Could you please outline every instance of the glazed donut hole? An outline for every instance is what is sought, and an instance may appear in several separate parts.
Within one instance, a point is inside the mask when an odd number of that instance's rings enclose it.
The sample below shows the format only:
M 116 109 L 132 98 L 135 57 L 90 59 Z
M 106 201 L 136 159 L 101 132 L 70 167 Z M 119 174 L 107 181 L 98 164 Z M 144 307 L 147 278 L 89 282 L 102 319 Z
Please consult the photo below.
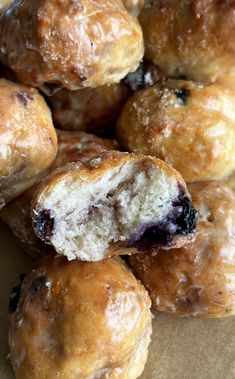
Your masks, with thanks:
M 129 73 L 121 83 L 94 88 L 86 88 L 75 91 L 70 91 L 65 89 L 59 90 L 47 97 L 47 101 L 51 108 L 54 121 L 58 128 L 65 130 L 83 130 L 89 133 L 91 132 L 100 135 L 113 136 L 116 122 L 123 106 L 128 97 L 134 92 L 152 85 L 160 80 L 162 76 L 158 69 L 148 61 L 143 61 L 133 73 Z
M 145 47 L 145 58 L 151 61 L 169 77 L 176 77 L 185 76 L 189 79 L 206 83 L 214 82 L 218 79 L 234 72 L 235 62 L 235 46 L 234 39 L 235 25 L 234 4 L 233 0 L 224 1 L 188 0 L 168 1 L 154 0 L 152 1 L 147 1 L 139 17 L 139 20 L 143 31 Z
M 59 377 L 80 379 L 108 378 L 133 379 L 141 376 L 147 357 L 147 351 L 152 330 L 151 322 L 152 318 L 150 310 L 151 303 L 147 292 L 124 265 L 118 261 L 110 259 L 94 263 L 77 261 L 69 262 L 65 257 L 58 257 L 47 258 L 38 263 L 36 268 L 24 278 L 21 286 L 14 289 L 11 296 L 9 309 L 10 329 L 9 335 L 10 357 L 17 379 L 54 379 Z
M 29 0 L 24 0 L 19 2 L 15 2 L 1 17 L 0 24 L 0 57 L 3 63 L 10 67 L 16 74 L 20 81 L 33 86 L 39 87 L 47 93 L 62 87 L 72 90 L 87 87 L 97 87 L 109 84 L 117 83 L 129 73 L 136 70 L 143 55 L 143 40 L 141 28 L 136 18 L 127 12 L 121 0 L 106 0 L 98 2 L 87 0 L 81 2 L 69 0 L 46 0 L 42 2 L 33 2 Z
M 131 152 L 141 153 L 158 157 L 171 165 L 181 173 L 186 182 L 210 179 L 222 179 L 231 174 L 235 168 L 235 114 L 234 110 L 235 92 L 232 86 L 225 85 L 223 81 L 207 85 L 184 80 L 173 80 L 169 79 L 137 92 L 128 99 L 123 108 L 117 123 L 116 133 L 121 146 Z
M 55 158 L 57 151 L 57 136 L 53 125 L 50 111 L 43 98 L 36 89 L 4 80 L 0 78 L 0 111 L 1 113 L 0 124 L 0 207 L 1 207 L 33 185 L 44 171 L 48 168 Z
M 31 209 L 31 202 L 37 187 L 37 183 L 35 185 L 13 200 L 0 210 L 0 218 L 10 227 L 17 241 L 28 255 L 35 259 L 54 251 L 52 247 L 44 243 L 35 235 L 32 224 Z M 71 162 L 83 161 L 96 155 L 106 150 L 114 150 L 118 148 L 116 141 L 97 137 L 97 136 L 83 132 L 79 132 L 73 131 L 69 132 L 63 131 L 57 131 L 58 139 L 58 150 L 56 158 L 50 167 L 41 175 L 45 177 L 52 171 L 65 164 Z
M 58 152 L 55 160 L 50 168 L 50 172 L 70 162 L 81 162 L 93 157 L 107 150 L 118 150 L 119 146 L 116 140 L 112 139 L 98 137 L 98 136 L 80 131 L 63 131 L 57 130 L 58 142 Z
M 172 249 L 167 251 L 159 250 L 154 254 L 136 255 L 130 257 L 130 262 L 134 272 L 148 290 L 153 303 L 157 310 L 180 316 L 207 317 L 225 317 L 235 314 L 235 238 L 234 234 L 235 218 L 235 194 L 225 183 L 217 181 L 205 181 L 203 182 L 191 183 L 187 186 L 192 196 L 193 204 L 199 215 L 199 219 L 195 237 L 195 240 L 178 249 Z
M 196 225 L 197 217 L 195 210 L 191 205 L 190 197 L 185 184 L 177 172 L 163 162 L 154 158 L 136 154 L 121 153 L 112 151 L 100 154 L 87 161 L 65 166 L 50 175 L 37 189 L 32 202 L 33 210 L 32 214 L 35 233 L 39 238 L 55 247 L 57 253 L 65 255 L 71 260 L 76 258 L 87 261 L 97 261 L 113 255 L 141 252 L 147 248 L 148 252 L 154 246 L 162 246 L 166 248 L 173 246 L 180 246 L 192 237 Z M 70 199 L 65 204 L 64 199 Z
M 52 111 L 54 121 L 58 127 L 64 130 L 76 130 L 83 131 L 99 133 L 98 134 L 114 130 L 114 125 L 120 113 L 122 107 L 129 93 L 127 86 L 122 81 L 121 83 L 94 88 L 87 88 L 75 91 L 71 91 L 63 89 L 58 91 L 47 99 Z

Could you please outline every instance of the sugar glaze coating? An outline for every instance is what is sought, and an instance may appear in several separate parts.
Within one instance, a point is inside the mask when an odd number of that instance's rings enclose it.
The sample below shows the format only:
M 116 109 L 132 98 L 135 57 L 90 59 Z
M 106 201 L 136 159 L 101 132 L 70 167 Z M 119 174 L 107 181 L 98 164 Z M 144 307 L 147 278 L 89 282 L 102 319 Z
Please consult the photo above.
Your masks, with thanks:
M 13 200 L 0 210 L 0 218 L 9 225 L 18 242 L 28 255 L 34 258 L 38 258 L 43 255 L 55 250 L 53 248 L 47 245 L 37 238 L 32 227 L 31 206 L 31 202 L 38 183 Z M 114 150 L 118 148 L 117 144 L 114 140 L 103 139 L 93 135 L 82 132 L 77 132 L 73 131 L 69 132 L 63 131 L 57 131 L 58 139 L 58 150 L 56 158 L 50 168 L 44 171 L 42 176 L 46 177 L 50 172 L 63 165 L 70 162 L 82 161 L 94 156 L 99 153 L 106 150 Z
M 111 259 L 96 263 L 90 263 L 75 261 L 69 263 L 65 257 L 46 258 L 38 264 L 36 268 L 25 277 L 19 291 L 15 290 L 11 297 L 9 343 L 11 360 L 17 379 L 92 379 L 96 378 L 119 379 L 134 379 L 140 376 L 147 358 L 147 351 L 150 340 L 152 316 L 150 310 L 151 303 L 147 292 L 123 264 Z
M 20 81 L 33 86 L 40 87 L 47 93 L 57 88 L 63 87 L 73 90 L 84 87 L 96 87 L 108 84 L 117 83 L 130 72 L 136 69 L 143 55 L 143 41 L 141 28 L 134 16 L 127 12 L 121 0 L 92 1 L 88 0 L 47 0 L 39 1 L 23 0 L 14 2 L 10 8 L 2 15 L 0 22 L 0 59 L 16 73 Z
M 194 241 L 178 249 L 172 249 L 167 251 L 159 250 L 156 254 L 138 255 L 130 257 L 130 262 L 135 274 L 147 288 L 154 305 L 158 310 L 181 316 L 208 317 L 225 317 L 235 314 L 235 281 L 234 277 L 235 267 L 235 194 L 225 183 L 216 181 L 190 183 L 188 187 L 192 197 L 193 203 L 199 214 L 199 220 Z
M 164 80 L 131 96 L 123 108 L 117 124 L 117 134 L 120 144 L 129 151 L 152 155 L 164 160 L 179 171 L 187 182 L 209 179 L 221 179 L 231 174 L 235 169 L 235 111 L 234 107 L 235 93 L 233 82 L 229 83 L 229 79 L 219 80 L 215 83 L 208 85 L 185 80 Z
M 55 158 L 57 151 L 57 136 L 53 125 L 50 111 L 46 103 L 37 90 L 23 85 L 0 79 L 0 180 L 0 208 L 30 187 L 38 180 L 44 171 L 48 168 Z

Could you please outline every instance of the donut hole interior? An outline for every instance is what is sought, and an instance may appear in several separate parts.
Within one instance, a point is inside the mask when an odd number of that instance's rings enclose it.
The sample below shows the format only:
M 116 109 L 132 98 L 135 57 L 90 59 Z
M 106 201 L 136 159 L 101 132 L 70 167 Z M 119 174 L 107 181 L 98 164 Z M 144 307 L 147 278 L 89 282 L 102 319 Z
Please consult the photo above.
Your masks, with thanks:
M 49 196 L 47 196 L 43 204 L 50 213 L 53 223 L 53 229 L 50 243 L 54 246 L 58 253 L 64 254 L 70 259 L 76 258 L 93 261 L 102 259 L 110 243 L 119 241 L 126 242 L 126 246 L 134 245 L 141 240 L 141 237 L 148 238 L 148 230 L 158 225 L 162 226 L 162 232 L 164 233 L 165 224 L 174 209 L 180 210 L 175 200 L 179 197 L 179 186 L 176 178 L 167 176 L 162 169 L 151 164 L 144 166 L 141 162 L 124 163 L 121 167 L 115 168 L 93 182 L 83 182 L 69 179 L 58 182 Z M 155 233 L 155 239 L 159 238 L 159 234 Z M 177 234 L 175 229 L 171 234 Z M 153 232 L 150 239 L 154 239 Z

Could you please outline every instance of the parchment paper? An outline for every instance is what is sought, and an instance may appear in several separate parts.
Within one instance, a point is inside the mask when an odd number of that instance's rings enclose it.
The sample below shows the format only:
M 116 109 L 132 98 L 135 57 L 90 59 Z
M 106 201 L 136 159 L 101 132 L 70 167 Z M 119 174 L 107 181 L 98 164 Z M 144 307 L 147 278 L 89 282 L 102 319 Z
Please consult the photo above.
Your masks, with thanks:
M 149 359 L 141 379 L 230 379 L 235 378 L 235 318 L 231 317 L 226 319 L 216 320 L 182 319 L 167 315 L 155 313 L 153 324 L 154 333 L 153 331 L 152 341 L 149 352 Z M 18 282 L 19 274 L 28 271 L 33 264 L 24 254 L 14 242 L 14 240 L 8 229 L 0 224 L 0 340 L 0 379 L 14 379 L 14 375 L 7 357 L 8 352 L 7 343 L 7 334 L 8 330 L 7 315 L 8 299 L 10 291 Z

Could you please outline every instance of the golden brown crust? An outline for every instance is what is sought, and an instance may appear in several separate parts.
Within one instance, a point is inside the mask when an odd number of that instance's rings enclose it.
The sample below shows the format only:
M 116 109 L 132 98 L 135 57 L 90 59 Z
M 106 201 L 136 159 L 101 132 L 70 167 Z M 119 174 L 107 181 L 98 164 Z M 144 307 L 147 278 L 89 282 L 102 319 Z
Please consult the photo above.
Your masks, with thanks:
M 90 182 L 94 182 L 103 176 L 110 170 L 119 167 L 128 162 L 133 162 L 140 163 L 147 166 L 151 164 L 158 166 L 170 177 L 174 177 L 182 187 L 186 186 L 182 176 L 172 167 L 168 165 L 162 160 L 149 156 L 143 156 L 142 154 L 138 154 L 114 151 L 108 151 L 98 155 L 92 159 L 86 160 L 82 162 L 71 163 L 61 167 L 54 171 L 43 180 L 38 186 L 36 191 L 35 191 L 32 203 L 33 208 L 37 209 L 38 203 L 42 202 L 51 193 L 58 182 L 62 182 L 68 179 L 71 183 L 78 179 L 81 181 Z M 117 245 L 115 249 L 117 249 Z
M 223 317 L 235 314 L 235 282 L 234 278 L 235 262 L 235 236 L 234 232 L 235 222 L 235 194 L 222 182 L 210 181 L 189 184 L 189 190 L 192 196 L 193 203 L 199 214 L 199 221 L 194 242 L 190 243 L 179 249 L 174 249 L 166 251 L 159 250 L 156 255 L 137 255 L 130 258 L 131 265 L 136 275 L 148 289 L 156 309 L 180 316 L 211 317 Z
M 63 180 L 66 177 L 71 178 L 71 182 L 76 179 L 87 182 L 93 182 L 100 178 L 111 169 L 119 167 L 128 162 L 133 162 L 140 163 L 147 166 L 152 164 L 161 168 L 170 177 L 174 177 L 185 188 L 185 183 L 181 175 L 173 168 L 161 160 L 150 156 L 143 156 L 142 154 L 138 154 L 114 151 L 107 151 L 93 158 L 83 162 L 71 163 L 56 170 L 44 180 L 40 183 L 35 194 L 33 202 L 35 206 L 39 202 L 51 191 L 56 183 Z
M 9 341 L 11 361 L 13 365 L 17 379 L 53 379 L 57 378 L 70 379 L 92 379 L 96 378 L 119 379 L 133 379 L 140 375 L 145 362 L 140 360 L 135 362 L 139 371 L 137 376 L 130 375 L 131 368 L 129 362 L 134 356 L 138 346 L 142 341 L 145 358 L 151 331 L 151 322 L 150 301 L 147 292 L 124 265 L 115 260 L 107 260 L 97 263 L 86 263 L 77 261 L 69 262 L 64 257 L 51 258 L 47 258 L 40 262 L 35 269 L 24 279 L 18 304 L 16 299 L 11 301 L 10 308 L 13 312 L 10 316 L 10 326 Z
M 9 225 L 12 230 L 14 235 L 27 254 L 36 259 L 45 254 L 54 250 L 54 249 L 37 238 L 32 227 L 31 208 L 31 201 L 38 184 L 36 184 L 21 195 L 13 200 L 0 210 L 0 217 Z M 50 172 L 63 165 L 69 162 L 83 161 L 103 151 L 119 148 L 115 140 L 102 139 L 96 136 L 82 132 L 73 132 L 57 131 L 58 139 L 58 152 L 55 160 L 48 170 L 43 173 L 44 177 Z
M 131 151 L 154 155 L 164 160 L 181 172 L 186 182 L 208 179 L 222 179 L 235 170 L 235 114 L 234 110 L 235 94 L 234 88 L 229 85 L 229 81 L 218 81 L 214 84 L 205 86 L 201 84 L 183 80 L 168 80 L 138 92 L 129 99 L 124 106 L 117 124 L 117 135 L 121 145 Z
M 98 154 L 107 150 L 117 150 L 119 147 L 117 141 L 111 139 L 101 138 L 92 134 L 88 134 L 84 132 L 74 131 L 61 131 L 57 130 L 58 140 L 58 152 L 57 156 L 55 160 L 50 168 L 50 171 L 54 170 L 63 165 L 70 162 L 80 162 L 85 161 L 90 158 Z
M 88 88 L 76 91 L 60 90 L 48 98 L 48 101 L 51 107 L 53 118 L 62 130 L 81 130 L 99 133 L 105 130 L 111 130 L 114 128 L 114 124 L 120 114 L 121 108 L 128 95 L 128 90 L 124 83 L 121 83 L 108 86 L 108 85 L 96 88 Z
M 185 75 L 190 79 L 208 82 L 214 81 L 218 78 L 234 71 L 235 61 L 235 44 L 234 40 L 235 26 L 235 4 L 234 0 L 219 1 L 215 0 L 191 0 L 187 1 L 183 0 L 176 1 L 170 0 L 152 0 L 149 5 L 144 8 L 140 16 L 140 22 L 143 29 L 145 44 L 145 54 L 146 58 L 152 61 L 169 76 L 176 76 Z
M 73 90 L 83 87 L 97 87 L 106 84 L 117 83 L 131 71 L 136 69 L 143 54 L 143 42 L 141 29 L 136 19 L 125 10 L 121 0 L 105 0 L 101 2 L 86 0 L 79 1 L 69 0 L 42 0 L 38 1 L 24 0 L 19 2 L 14 2 L 10 10 L 3 14 L 0 24 L 0 54 L 2 61 L 14 70 L 22 82 L 35 86 L 50 90 L 56 86 L 61 86 Z
M 35 183 L 41 175 L 53 161 L 56 155 L 57 149 L 57 139 L 55 130 L 53 125 L 50 111 L 45 102 L 36 89 L 17 84 L 1 79 L 0 82 L 0 207 L 12 199 L 20 194 Z

